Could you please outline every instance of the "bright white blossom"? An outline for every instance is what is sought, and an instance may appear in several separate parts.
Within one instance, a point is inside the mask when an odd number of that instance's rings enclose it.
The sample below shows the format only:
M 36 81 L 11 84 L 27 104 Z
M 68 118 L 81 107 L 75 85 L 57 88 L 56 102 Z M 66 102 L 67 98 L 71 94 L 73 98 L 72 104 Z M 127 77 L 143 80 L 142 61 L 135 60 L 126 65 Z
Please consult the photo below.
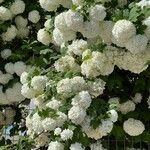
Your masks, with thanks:
M 73 143 L 75 144 L 71 144 L 70 149 L 71 150 L 85 150 L 81 144 L 79 143 Z
M 12 14 L 10 10 L 9 9 L 2 6 L 0 6 L 0 20 L 5 21 L 10 20 L 12 18 Z
M 4 59 L 6 59 L 10 57 L 12 53 L 13 52 L 9 49 L 3 49 L 5 50 L 1 51 L 1 57 Z
M 49 145 L 48 150 L 64 150 L 64 145 L 61 143 L 56 141 L 54 142 L 50 142 Z
M 73 131 L 68 129 L 66 129 L 62 131 L 60 135 L 62 140 L 67 141 L 65 140 L 72 139 L 73 135 Z
M 124 122 L 123 127 L 123 128 L 125 131 L 127 133 L 131 136 L 138 136 L 138 135 L 142 134 L 145 129 L 145 127 L 143 123 L 139 120 L 133 119 L 134 118 L 130 118 Z
M 32 10 L 34 11 L 29 12 L 28 17 L 29 21 L 31 21 L 33 23 L 37 23 L 40 19 L 40 15 L 38 11 L 36 10 Z

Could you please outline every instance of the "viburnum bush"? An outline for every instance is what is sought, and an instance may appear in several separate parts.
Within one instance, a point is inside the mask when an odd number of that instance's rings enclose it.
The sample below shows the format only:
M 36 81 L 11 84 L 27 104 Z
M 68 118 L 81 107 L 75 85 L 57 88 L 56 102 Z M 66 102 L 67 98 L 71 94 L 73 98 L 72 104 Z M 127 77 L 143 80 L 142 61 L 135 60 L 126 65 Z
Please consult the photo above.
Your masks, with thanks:
M 150 1 L 146 0 L 135 0 L 134 2 L 131 0 L 41 0 L 37 1 L 17 0 L 10 3 L 5 0 L 0 8 L 0 19 L 2 22 L 0 27 L 2 44 L 4 50 L 1 53 L 2 58 L 6 60 L 2 68 L 6 73 L 1 73 L 4 77 L 1 82 L 7 84 L 11 80 L 13 76 L 19 76 L 22 85 L 22 89 L 19 83 L 15 83 L 16 88 L 21 92 L 20 96 L 11 89 L 15 101 L 21 101 L 26 98 L 31 100 L 34 103 L 35 107 L 26 118 L 27 138 L 19 142 L 21 143 L 8 146 L 7 149 L 26 149 L 69 150 L 115 150 L 114 143 L 106 144 L 107 137 L 124 141 L 118 145 L 119 150 L 124 149 L 124 142 L 127 141 L 126 148 L 128 150 L 141 149 L 141 142 L 144 149 L 148 149 L 148 143 L 150 143 L 150 137 L 149 128 L 147 125 L 150 120 L 150 97 L 149 93 L 150 89 L 150 69 L 149 65 L 150 61 Z M 7 90 L 1 89 L 2 96 L 7 98 Z M 10 78 L 4 82 L 5 77 Z M 2 99 L 3 103 L 7 101 Z M 8 50 L 13 48 L 14 51 Z

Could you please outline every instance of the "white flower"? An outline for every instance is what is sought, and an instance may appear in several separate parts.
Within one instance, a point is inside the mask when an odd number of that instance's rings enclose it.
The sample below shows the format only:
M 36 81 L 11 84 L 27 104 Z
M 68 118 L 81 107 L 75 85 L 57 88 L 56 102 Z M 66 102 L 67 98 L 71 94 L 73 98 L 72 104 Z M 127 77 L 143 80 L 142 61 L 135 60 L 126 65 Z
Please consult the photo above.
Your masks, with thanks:
M 135 54 L 143 52 L 145 49 L 146 51 L 147 43 L 148 45 L 148 40 L 146 36 L 142 35 L 138 34 L 140 35 L 137 35 L 129 39 L 130 40 L 126 43 L 126 47 L 131 53 Z
M 31 86 L 32 86 L 34 90 L 40 91 L 44 91 L 44 90 L 46 86 L 46 82 L 47 84 L 48 78 L 45 76 L 34 76 L 31 81 Z
M 46 118 L 42 121 L 42 125 L 45 131 L 51 131 L 55 129 L 56 127 L 56 121 L 54 119 L 50 118 Z
M 84 119 L 86 115 L 86 111 L 82 108 L 78 106 L 73 106 L 69 111 L 68 113 L 68 117 L 73 123 L 77 125 L 82 123 L 82 122 Z
M 44 23 L 44 27 L 48 29 L 51 29 L 53 26 L 53 20 L 51 19 L 50 19 L 46 20 L 46 22 Z
M 0 70 L 0 83 L 4 85 L 8 83 L 12 78 L 13 80 L 13 76 L 10 74 L 9 73 L 5 74 L 3 74 Z
M 24 62 L 20 61 L 16 62 L 14 65 L 14 69 L 15 73 L 19 76 L 21 76 L 21 75 L 25 70 L 26 72 L 26 66 Z
M 104 149 L 102 143 L 101 145 L 101 141 L 97 141 L 97 142 L 90 145 L 91 150 L 105 150 L 107 149 Z
M 20 102 L 24 100 L 25 100 L 25 98 L 21 93 L 21 89 L 22 85 L 18 82 L 14 84 L 12 88 L 8 88 L 6 91 L 6 93 L 7 99 L 11 102 L 9 103 Z
M 14 74 L 14 64 L 10 62 L 10 63 L 5 64 L 5 70 L 7 73 Z
M 64 121 L 67 121 L 67 115 L 64 113 L 58 111 L 57 114 L 58 116 L 56 120 L 57 124 L 57 128 L 58 127 L 64 126 L 62 125 L 66 122 Z
M 109 114 L 110 119 L 112 122 L 116 122 L 118 119 L 118 114 L 116 110 L 112 109 L 113 110 L 108 111 L 108 116 Z
M 52 109 L 57 110 L 61 105 L 62 107 L 62 103 L 54 98 L 52 98 L 52 100 L 46 104 L 46 106 Z
M 55 19 L 54 23 L 55 27 L 56 28 L 62 31 L 68 30 L 68 28 L 65 20 L 66 12 L 62 12 L 62 13 L 56 16 Z
M 107 44 L 111 44 L 112 42 L 112 31 L 114 24 L 114 22 L 110 21 L 104 21 L 99 24 L 100 26 L 100 37 L 102 38 L 103 42 Z
M 29 21 L 31 21 L 33 23 L 37 23 L 40 19 L 40 15 L 38 11 L 37 10 L 33 10 L 29 12 L 28 17 Z
M 18 30 L 17 37 L 21 38 L 22 39 L 26 37 L 28 37 L 29 33 L 30 32 L 28 27 L 24 27 L 26 28 L 19 28 Z
M 94 82 L 90 81 L 88 83 L 88 90 L 90 94 L 94 97 L 96 97 L 102 94 L 103 94 L 103 92 L 105 89 L 106 82 L 104 82 L 104 81 L 100 79 L 96 79 Z
M 24 84 L 28 83 L 28 75 L 30 75 L 26 72 L 23 72 L 21 75 L 20 80 L 22 84 Z
M 13 40 L 16 36 L 18 31 L 17 30 L 15 26 L 14 25 L 10 25 L 12 26 L 8 27 L 6 32 L 2 33 L 1 38 L 2 36 L 3 41 L 4 41 L 8 42 Z
M 17 26 L 17 27 L 21 28 L 19 27 L 25 28 L 27 26 L 28 22 L 29 21 L 21 16 L 17 16 L 16 18 L 15 16 L 15 22 Z
M 105 7 L 101 5 L 94 5 L 96 6 L 92 6 L 89 11 L 89 15 L 91 20 L 96 21 L 103 21 L 106 16 L 106 14 Z
M 71 45 L 68 46 L 68 52 L 73 52 L 74 54 L 79 56 L 82 55 L 83 52 L 88 48 L 88 44 L 87 41 L 81 39 L 79 40 L 74 40 Z
M 64 145 L 61 143 L 57 141 L 53 142 L 50 142 L 49 145 L 48 150 L 64 150 Z
M 57 93 L 64 95 L 65 97 L 69 97 L 79 92 L 84 90 L 86 87 L 86 83 L 84 79 L 81 77 L 77 76 L 71 79 L 68 78 L 64 79 L 63 79 L 57 83 Z
M 145 6 L 150 6 L 150 1 L 148 0 L 141 0 L 139 3 L 135 3 L 142 8 Z
M 125 121 L 123 125 L 123 130 L 124 128 L 125 132 L 131 136 L 137 136 L 141 134 L 142 134 L 145 129 L 145 127 L 143 123 L 139 120 L 133 119 L 134 118 L 129 118 L 129 119 Z
M 43 28 L 44 29 L 40 29 L 37 34 L 37 40 L 43 44 L 45 45 L 49 45 L 51 43 L 52 39 L 50 33 Z
M 143 96 L 139 93 L 136 93 L 134 97 L 133 96 L 132 101 L 136 103 L 136 104 L 141 103 L 142 97 Z
M 34 98 L 36 93 L 34 89 L 33 88 L 29 88 L 28 84 L 27 83 L 23 85 L 21 89 L 21 94 L 25 97 L 29 99 Z
M 92 51 L 92 56 L 90 56 L 90 58 L 84 61 L 83 62 L 81 66 L 81 73 L 84 75 L 86 75 L 86 77 L 96 77 L 100 75 L 108 75 L 112 73 L 114 69 L 114 65 L 110 60 L 110 58 L 107 58 L 109 57 L 104 54 L 106 53 L 102 53 L 94 51 L 93 53 Z M 84 56 L 84 53 L 83 54 Z
M 25 3 L 21 0 L 15 0 L 10 7 L 10 11 L 15 15 L 23 13 L 25 9 Z
M 5 21 L 10 20 L 12 18 L 12 14 L 10 10 L 2 6 L 0 6 L 0 20 Z
M 82 109 L 87 109 L 90 105 L 92 101 L 90 94 L 86 91 L 83 91 L 81 92 L 72 99 L 72 103 L 70 103 L 74 106 L 78 106 L 84 108 Z
M 85 150 L 80 143 L 73 143 L 75 144 L 71 144 L 70 149 L 71 150 Z
M 4 59 L 6 59 L 10 57 L 12 53 L 13 52 L 9 49 L 3 49 L 5 50 L 1 51 L 1 57 Z
M 127 114 L 127 113 L 135 110 L 135 106 L 134 102 L 133 102 L 130 100 L 127 101 L 119 105 L 119 108 L 118 108 L 121 113 L 123 114 Z
M 84 37 L 89 38 L 94 38 L 100 35 L 100 27 L 99 22 L 97 22 L 90 20 L 92 21 L 88 21 L 84 22 L 83 28 L 81 29 L 81 33 L 82 33 Z
M 62 140 L 65 141 L 69 139 L 72 139 L 73 135 L 73 131 L 68 129 L 66 129 L 62 131 L 60 135 Z
M 53 39 L 57 46 L 58 45 L 59 46 L 66 42 L 73 40 L 76 38 L 76 33 L 74 31 L 70 30 L 64 31 L 60 31 L 59 29 L 55 28 L 53 31 Z
M 33 115 L 32 120 L 33 131 L 38 134 L 39 134 L 44 130 L 42 124 L 42 120 L 40 116 L 39 116 L 37 112 Z
M 81 31 L 81 30 L 83 27 L 83 16 L 82 16 L 77 12 L 71 11 L 73 10 L 69 10 L 66 12 L 65 19 L 67 26 L 70 30 L 77 31 Z
M 47 144 L 48 144 L 49 140 L 50 140 L 47 133 L 43 133 L 41 134 L 36 138 L 35 139 L 35 144 L 37 148 L 44 146 Z
M 102 136 L 106 136 L 112 131 L 113 127 L 113 122 L 109 119 L 105 119 L 107 120 L 102 120 L 102 122 L 99 127 L 100 133 L 101 131 Z
M 54 131 L 54 135 L 58 136 L 59 135 L 60 135 L 62 131 L 61 128 L 56 128 Z
M 74 58 L 71 56 L 67 56 L 67 55 L 63 57 L 58 60 L 54 63 L 55 69 L 59 72 L 61 72 L 70 71 L 70 70 L 74 72 L 79 72 L 80 70 L 80 66 L 76 63 Z
M 61 1 L 57 0 L 49 0 L 51 1 L 47 0 L 39 0 L 41 7 L 47 11 L 55 11 L 59 5 L 59 2 Z
M 128 41 L 131 37 L 135 36 L 136 33 L 136 29 L 133 23 L 127 20 L 120 20 L 116 22 L 113 28 L 112 33 L 113 37 L 116 42 L 114 43 L 117 44 L 119 47 L 120 45 L 124 46 Z

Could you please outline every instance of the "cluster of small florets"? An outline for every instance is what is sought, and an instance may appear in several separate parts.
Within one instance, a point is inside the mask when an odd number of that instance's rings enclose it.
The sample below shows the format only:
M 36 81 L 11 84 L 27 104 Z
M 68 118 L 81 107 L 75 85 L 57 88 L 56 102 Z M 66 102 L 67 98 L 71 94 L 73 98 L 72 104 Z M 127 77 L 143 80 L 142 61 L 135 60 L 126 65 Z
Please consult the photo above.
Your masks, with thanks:
M 33 23 L 35 24 L 35 23 L 39 22 L 40 19 L 40 15 L 38 11 L 37 10 L 33 10 L 29 12 L 28 13 L 28 18 L 25 18 L 22 16 L 25 11 L 26 4 L 25 3 L 23 0 L 15 0 L 14 2 L 10 3 L 8 7 L 7 8 L 3 6 L 3 3 L 0 7 L 0 21 L 4 22 L 5 24 L 5 21 L 10 21 L 12 22 L 12 25 L 11 26 L 7 28 L 6 32 L 3 32 L 1 35 L 2 40 L 5 42 L 10 42 L 16 37 L 20 38 L 24 38 L 28 36 L 29 35 L 29 31 L 28 20 Z M 15 24 L 13 24 L 14 21 Z

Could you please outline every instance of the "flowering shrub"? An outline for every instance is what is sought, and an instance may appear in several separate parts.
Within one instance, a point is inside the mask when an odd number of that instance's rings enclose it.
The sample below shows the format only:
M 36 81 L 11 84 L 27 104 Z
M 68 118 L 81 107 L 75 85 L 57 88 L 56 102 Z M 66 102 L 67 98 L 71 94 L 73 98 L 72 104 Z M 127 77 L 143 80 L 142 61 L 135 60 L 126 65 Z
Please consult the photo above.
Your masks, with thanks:
M 14 74 L 20 76 L 20 80 L 22 84 L 21 93 L 14 99 L 21 102 L 24 98 L 31 99 L 36 108 L 26 117 L 27 137 L 34 142 L 27 141 L 27 146 L 22 147 L 22 149 L 40 149 L 45 148 L 49 150 L 101 150 L 110 149 L 114 150 L 114 147 L 109 147 L 105 144 L 104 140 L 107 136 L 121 140 L 125 138 L 127 141 L 134 140 L 136 144 L 127 144 L 128 150 L 138 148 L 141 139 L 144 144 L 143 148 L 147 149 L 146 144 L 150 142 L 150 134 L 145 123 L 150 120 L 149 114 L 150 102 L 149 89 L 150 91 L 150 76 L 149 72 L 150 50 L 150 2 L 146 0 L 137 1 L 125 0 L 39 0 L 39 4 L 35 3 L 31 4 L 27 1 L 16 0 L 6 7 L 4 2 L 2 2 L 3 6 L 0 7 L 0 18 L 2 21 L 2 43 L 8 43 L 12 46 L 16 42 L 19 49 L 21 47 L 22 52 L 15 52 L 13 58 L 10 50 L 6 49 L 0 55 L 5 59 L 10 58 L 13 62 L 7 63 L 4 68 L 7 73 L 3 75 L 2 84 L 8 83 L 12 78 Z M 28 20 L 19 15 L 17 15 L 25 12 L 28 16 Z M 12 21 L 10 27 L 5 29 L 8 20 Z M 3 97 L 7 96 L 7 89 L 5 93 L 1 92 Z M 20 90 L 19 84 L 15 84 L 16 88 Z M 118 146 L 123 150 L 123 143 Z M 28 21 L 32 24 L 27 28 Z M 44 20 L 42 15 L 46 15 L 46 20 Z

